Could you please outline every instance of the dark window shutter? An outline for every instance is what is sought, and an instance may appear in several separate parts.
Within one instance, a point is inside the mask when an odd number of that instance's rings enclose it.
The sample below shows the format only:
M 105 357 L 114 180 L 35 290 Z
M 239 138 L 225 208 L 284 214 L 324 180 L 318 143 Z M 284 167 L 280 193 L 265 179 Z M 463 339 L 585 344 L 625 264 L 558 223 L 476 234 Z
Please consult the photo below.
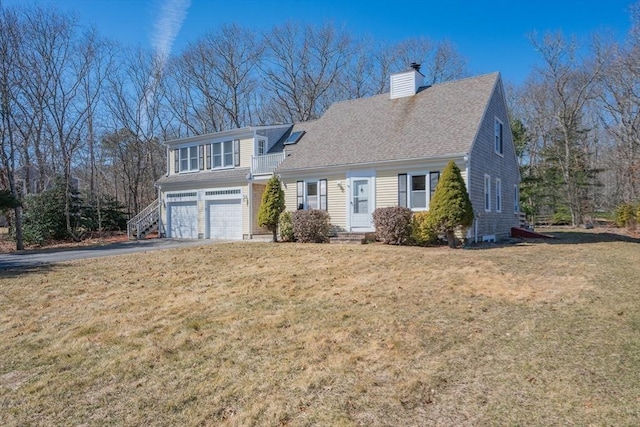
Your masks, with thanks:
M 500 123 L 500 152 L 502 155 L 503 151 L 503 125 L 504 124 Z
M 238 140 L 234 140 L 233 144 L 234 156 L 234 163 L 235 167 L 239 167 L 240 165 L 240 141 Z
M 200 145 L 198 148 L 198 156 L 199 168 L 200 170 L 204 170 L 205 169 L 204 158 L 204 145 Z
M 297 210 L 301 210 L 304 209 L 304 182 L 302 181 L 297 181 Z
M 174 173 L 178 173 L 180 171 L 179 168 L 179 160 L 180 162 L 179 153 L 179 149 L 175 149 L 174 152 Z
M 438 182 L 439 182 L 440 172 L 430 172 L 430 198 L 432 198 L 435 192 Z
M 398 174 L 398 205 L 402 207 L 407 207 L 407 174 Z
M 319 188 L 320 202 L 319 209 L 322 210 L 327 210 L 327 180 L 322 178 L 319 182 Z
M 205 169 L 211 169 L 211 144 L 207 144 L 206 147 L 206 152 Z

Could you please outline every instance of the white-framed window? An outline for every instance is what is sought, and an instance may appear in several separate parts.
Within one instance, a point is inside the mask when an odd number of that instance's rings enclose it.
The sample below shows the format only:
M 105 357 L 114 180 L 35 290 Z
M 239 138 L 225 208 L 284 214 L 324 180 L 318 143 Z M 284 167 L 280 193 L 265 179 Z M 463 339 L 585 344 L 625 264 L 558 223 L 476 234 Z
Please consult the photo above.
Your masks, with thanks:
M 327 210 L 327 179 L 321 179 L 319 180 L 297 181 L 296 190 L 297 194 L 297 210 L 307 210 L 314 209 Z
M 267 152 L 267 140 L 263 139 L 258 139 L 257 146 L 257 154 L 258 156 L 262 156 L 266 154 Z
M 502 212 L 502 196 L 501 179 L 497 178 L 496 179 L 495 185 L 496 189 L 496 212 L 499 212 L 498 213 Z
M 226 141 L 216 142 L 211 145 L 211 169 L 222 168 L 228 168 L 236 166 L 239 166 L 240 162 L 239 140 L 230 140 Z
M 217 142 L 212 144 L 212 168 L 233 167 L 233 142 L 230 140 L 228 141 Z
M 520 213 L 519 202 L 519 188 L 518 184 L 515 184 L 514 187 L 514 204 L 513 206 L 515 215 Z
M 174 166 L 176 173 L 197 171 L 201 169 L 203 165 L 202 163 L 203 159 L 202 150 L 202 146 L 192 146 L 188 147 L 184 147 L 174 150 L 175 164 Z
M 491 210 L 491 182 L 490 175 L 485 174 L 484 177 L 484 204 L 485 212 L 490 212 Z
M 427 210 L 429 205 L 430 200 L 434 193 L 440 177 L 440 172 L 435 171 L 426 173 L 411 173 L 398 175 L 398 205 L 410 208 L 417 211 L 422 210 Z
M 496 153 L 503 156 L 503 123 L 497 118 L 495 118 L 494 127 L 494 148 Z
M 427 180 L 426 175 L 408 175 L 410 193 L 409 191 L 409 207 L 416 210 L 425 209 L 427 208 L 427 194 L 426 190 Z

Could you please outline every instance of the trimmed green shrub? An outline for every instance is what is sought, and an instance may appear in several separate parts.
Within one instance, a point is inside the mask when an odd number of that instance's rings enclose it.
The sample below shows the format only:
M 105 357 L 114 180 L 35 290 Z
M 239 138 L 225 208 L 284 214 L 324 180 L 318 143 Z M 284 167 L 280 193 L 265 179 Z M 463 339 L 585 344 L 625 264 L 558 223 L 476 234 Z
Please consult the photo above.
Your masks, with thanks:
M 376 236 L 378 240 L 386 244 L 400 245 L 407 242 L 411 235 L 411 219 L 412 213 L 410 209 L 405 207 L 395 206 L 393 207 L 377 208 L 373 213 L 373 218 L 376 231 Z
M 258 214 L 258 226 L 266 228 L 273 233 L 273 241 L 277 241 L 277 232 L 280 214 L 284 211 L 285 207 L 284 192 L 282 189 L 279 178 L 274 174 L 267 183 L 266 188 L 263 194 Z
M 429 212 L 426 211 L 422 212 L 417 212 L 413 214 L 411 221 L 411 240 L 416 245 L 423 246 L 435 244 L 438 239 L 436 228 L 431 219 Z
M 636 209 L 632 204 L 627 203 L 623 203 L 616 208 L 615 217 L 615 222 L 618 227 L 626 227 L 631 228 L 635 226 L 637 222 Z M 637 210 L 640 211 L 640 209 Z
M 295 240 L 300 242 L 307 243 L 311 242 L 316 243 L 324 243 L 329 241 L 330 227 L 330 218 L 328 212 L 321 210 L 298 210 L 292 214 L 293 232 Z
M 472 205 L 466 187 L 465 183 L 461 175 L 460 170 L 454 162 L 450 161 L 443 171 L 433 197 L 431 198 L 429 211 L 432 223 L 435 225 L 437 231 L 445 234 L 449 247 L 457 247 L 456 230 L 463 230 L 468 227 L 473 223 L 474 215 Z
M 281 240 L 286 241 L 294 241 L 295 239 L 294 232 L 292 215 L 290 211 L 285 211 L 280 215 L 279 220 L 279 226 L 280 236 Z

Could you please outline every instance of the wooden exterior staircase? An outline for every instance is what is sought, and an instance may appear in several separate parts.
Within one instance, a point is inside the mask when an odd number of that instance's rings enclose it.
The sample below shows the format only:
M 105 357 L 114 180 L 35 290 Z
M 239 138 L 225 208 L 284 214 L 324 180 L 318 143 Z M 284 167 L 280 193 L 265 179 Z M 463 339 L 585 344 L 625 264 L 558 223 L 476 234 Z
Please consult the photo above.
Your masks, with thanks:
M 127 234 L 129 239 L 134 239 L 136 240 L 141 239 L 151 232 L 158 230 L 159 218 L 159 212 L 160 200 L 156 199 L 139 213 L 130 219 L 127 223 Z

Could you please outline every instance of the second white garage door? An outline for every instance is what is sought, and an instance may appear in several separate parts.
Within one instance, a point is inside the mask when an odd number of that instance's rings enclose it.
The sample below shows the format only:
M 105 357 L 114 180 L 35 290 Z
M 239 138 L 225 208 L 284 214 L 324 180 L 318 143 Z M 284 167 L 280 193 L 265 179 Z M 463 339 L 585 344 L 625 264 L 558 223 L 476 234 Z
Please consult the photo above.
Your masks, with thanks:
M 209 232 L 209 239 L 242 240 L 242 212 L 241 199 L 231 199 L 229 200 L 217 200 L 209 202 L 208 206 Z

